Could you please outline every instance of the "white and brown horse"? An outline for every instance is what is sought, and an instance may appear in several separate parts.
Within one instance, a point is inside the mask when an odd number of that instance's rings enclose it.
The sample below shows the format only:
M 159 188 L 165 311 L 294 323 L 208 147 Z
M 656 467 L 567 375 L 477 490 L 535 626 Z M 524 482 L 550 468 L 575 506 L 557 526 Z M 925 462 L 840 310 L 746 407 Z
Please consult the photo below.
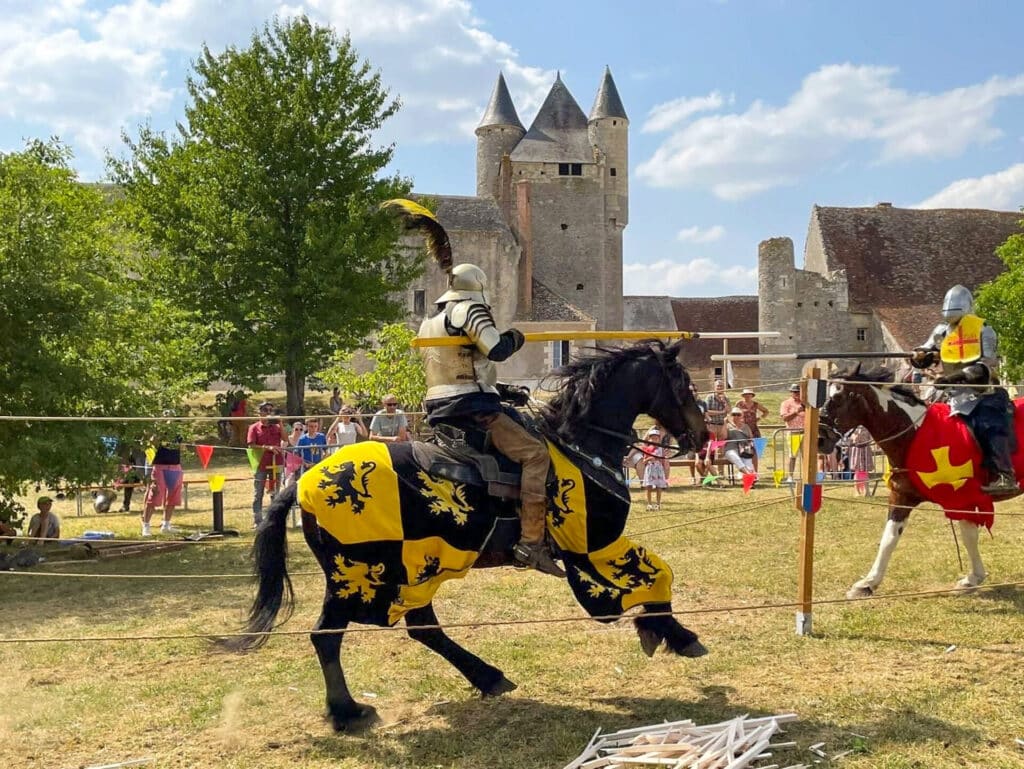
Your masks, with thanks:
M 925 404 L 908 386 L 893 385 L 893 373 L 883 367 L 862 373 L 858 364 L 854 369 L 834 374 L 827 402 L 821 411 L 822 430 L 818 448 L 826 452 L 834 448 L 838 437 L 859 425 L 863 425 L 888 458 L 892 471 L 889 484 L 888 517 L 875 560 L 868 574 L 854 584 L 847 593 L 848 599 L 873 595 L 881 583 L 900 538 L 906 530 L 911 510 L 922 502 L 932 502 L 942 507 L 949 520 L 957 520 L 971 570 L 956 583 L 963 589 L 977 588 L 987 577 L 979 549 L 979 535 L 982 527 L 992 527 L 992 498 L 982 492 L 981 487 L 987 480 L 985 470 L 981 466 L 981 453 L 973 434 L 961 418 L 951 415 L 946 403 Z M 1019 447 L 1024 446 L 1024 404 L 1017 400 L 1015 424 Z M 1024 477 L 1024 450 L 1018 448 L 1012 459 L 1018 479 Z

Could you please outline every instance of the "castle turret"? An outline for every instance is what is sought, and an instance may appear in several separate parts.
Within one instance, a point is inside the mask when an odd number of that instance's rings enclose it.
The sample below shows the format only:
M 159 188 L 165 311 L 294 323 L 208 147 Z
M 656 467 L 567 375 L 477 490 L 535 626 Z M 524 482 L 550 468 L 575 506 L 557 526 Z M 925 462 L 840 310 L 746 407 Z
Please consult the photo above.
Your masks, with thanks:
M 588 120 L 588 131 L 591 143 L 604 158 L 604 183 L 609 216 L 616 219 L 618 226 L 625 226 L 628 222 L 628 131 L 629 121 L 609 68 L 607 66 Z
M 796 352 L 797 341 L 796 316 L 797 292 L 797 279 L 793 241 L 786 236 L 761 241 L 758 248 L 758 295 L 761 299 L 758 306 L 758 326 L 761 331 L 781 331 L 781 336 L 777 338 L 761 338 L 758 349 L 763 354 Z M 800 364 L 789 361 L 760 361 L 760 374 L 762 382 L 779 382 L 799 375 Z
M 477 140 L 477 179 L 476 192 L 477 196 L 499 199 L 499 176 L 503 157 L 511 152 L 526 132 L 518 116 L 503 76 L 500 72 L 489 102 L 479 126 L 476 130 Z

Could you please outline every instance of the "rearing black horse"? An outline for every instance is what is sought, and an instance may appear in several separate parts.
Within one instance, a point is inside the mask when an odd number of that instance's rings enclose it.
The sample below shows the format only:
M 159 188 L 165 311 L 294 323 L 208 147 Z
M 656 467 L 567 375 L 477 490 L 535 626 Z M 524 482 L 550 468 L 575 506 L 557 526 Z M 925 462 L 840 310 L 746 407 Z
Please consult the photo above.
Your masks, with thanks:
M 297 498 L 301 507 L 304 537 L 327 575 L 327 590 L 317 628 L 311 639 L 322 668 L 327 690 L 327 714 L 336 730 L 363 728 L 376 721 L 375 709 L 352 699 L 339 661 L 344 630 L 351 621 L 389 626 L 404 618 L 409 635 L 451 662 L 484 696 L 499 695 L 515 688 L 502 672 L 454 642 L 439 628 L 431 598 L 443 580 L 463 577 L 471 567 L 511 562 L 509 550 L 519 535 L 499 534 L 518 521 L 506 502 L 489 497 L 484 486 L 454 481 L 433 473 L 414 444 L 365 442 L 346 447 L 311 469 L 274 500 L 255 539 L 253 554 L 258 587 L 246 630 L 264 634 L 272 629 L 281 608 L 289 615 L 294 601 L 285 563 L 287 512 Z M 689 375 L 677 358 L 681 345 L 650 341 L 622 349 L 597 349 L 563 368 L 558 393 L 542 411 L 537 427 L 547 440 L 554 470 L 548 484 L 548 530 L 565 564 L 568 582 L 580 604 L 599 621 L 611 621 L 632 607 L 643 607 L 634 620 L 644 651 L 650 656 L 663 643 L 675 654 L 693 657 L 707 653 L 695 634 L 670 616 L 672 572 L 658 556 L 622 536 L 630 506 L 630 494 L 621 472 L 621 461 L 632 439 L 632 423 L 641 412 L 652 416 L 678 438 L 687 434 L 701 444 L 705 441 L 703 417 L 692 396 Z M 263 645 L 268 636 L 254 635 L 225 643 L 236 650 Z

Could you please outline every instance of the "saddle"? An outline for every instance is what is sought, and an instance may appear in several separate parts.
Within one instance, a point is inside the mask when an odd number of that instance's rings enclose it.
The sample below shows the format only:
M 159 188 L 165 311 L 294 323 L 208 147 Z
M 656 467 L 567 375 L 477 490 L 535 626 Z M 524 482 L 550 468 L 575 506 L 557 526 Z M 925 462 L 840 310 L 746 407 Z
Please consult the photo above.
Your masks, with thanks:
M 433 443 L 413 443 L 413 457 L 417 464 L 431 475 L 452 481 L 486 488 L 489 496 L 514 500 L 520 499 L 521 466 L 492 448 L 484 430 L 465 430 L 442 424 L 435 427 Z

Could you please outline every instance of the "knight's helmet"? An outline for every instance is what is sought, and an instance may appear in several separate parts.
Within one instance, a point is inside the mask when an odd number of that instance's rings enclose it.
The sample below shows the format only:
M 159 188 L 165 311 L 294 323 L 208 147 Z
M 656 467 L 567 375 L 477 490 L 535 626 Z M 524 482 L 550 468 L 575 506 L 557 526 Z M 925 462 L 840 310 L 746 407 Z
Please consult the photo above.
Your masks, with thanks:
M 963 316 L 973 313 L 973 298 L 969 289 L 962 285 L 958 284 L 949 289 L 945 296 L 942 307 L 942 317 L 947 323 L 956 324 Z
M 486 294 L 487 284 L 487 277 L 485 272 L 477 266 L 469 263 L 463 263 L 455 266 L 452 270 L 450 277 L 448 290 L 436 300 L 434 304 L 443 304 L 450 301 L 472 300 L 491 306 Z

